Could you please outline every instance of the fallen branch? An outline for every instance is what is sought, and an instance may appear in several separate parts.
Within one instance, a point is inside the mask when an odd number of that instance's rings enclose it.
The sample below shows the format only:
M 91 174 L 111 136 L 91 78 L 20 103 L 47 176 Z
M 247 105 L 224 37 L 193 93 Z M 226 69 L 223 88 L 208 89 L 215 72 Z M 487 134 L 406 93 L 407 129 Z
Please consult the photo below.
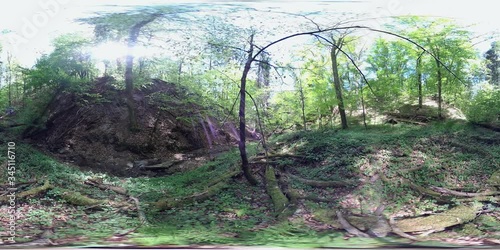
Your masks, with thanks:
M 361 237 L 369 238 L 370 236 L 367 234 L 361 231 L 353 226 L 343 217 L 341 212 L 340 211 L 336 211 L 337 218 L 342 227 L 349 233 L 356 236 Z
M 15 183 L 15 185 L 13 186 L 18 187 L 20 186 L 32 184 L 37 182 L 36 178 L 25 182 L 21 182 Z M 7 183 L 0 185 L 0 188 L 4 189 L 9 188 L 13 187 L 12 186 L 10 183 Z
M 148 223 L 148 221 L 144 212 L 141 208 L 140 206 L 140 202 L 139 202 L 138 198 L 131 196 L 129 196 L 129 200 L 130 198 L 134 203 L 136 207 L 138 213 L 138 217 L 141 224 L 142 225 L 147 225 Z
M 251 157 L 250 160 L 257 161 L 262 160 L 277 159 L 287 158 L 300 159 L 302 160 L 306 158 L 303 156 L 299 156 L 291 154 L 274 154 L 276 155 L 260 156 Z
M 155 203 L 155 207 L 159 210 L 165 210 L 171 208 L 177 207 L 185 204 L 195 202 L 199 202 L 204 200 L 219 193 L 223 189 L 227 187 L 227 184 L 224 182 L 220 182 L 208 188 L 204 192 L 197 193 L 187 197 L 173 198 L 164 199 L 160 200 Z
M 451 195 L 461 197 L 481 197 L 492 196 L 500 194 L 500 192 L 496 191 L 489 191 L 480 193 L 476 193 L 462 192 L 456 191 L 441 187 L 437 187 L 433 186 L 429 189 L 431 189 L 439 193 L 447 195 Z
M 42 186 L 36 187 L 32 189 L 22 192 L 19 193 L 15 195 L 15 199 L 17 199 L 34 196 L 47 190 L 52 188 L 52 186 L 49 181 L 50 180 L 45 180 L 44 184 Z M 6 196 L 1 196 L 0 198 L 0 202 L 8 201 L 12 197 L 11 196 Z
M 97 187 L 102 190 L 109 190 L 113 191 L 118 194 L 123 195 L 127 195 L 128 193 L 128 191 L 121 187 L 101 183 L 99 180 L 91 179 L 90 178 L 83 182 L 88 185 Z
M 152 165 L 148 165 L 140 167 L 140 169 L 147 170 L 158 170 L 167 169 L 180 163 L 185 162 L 182 160 L 170 160 L 172 161 L 161 162 L 163 163 Z
M 286 174 L 291 178 L 305 184 L 315 187 L 319 187 L 323 188 L 330 187 L 342 187 L 351 186 L 357 184 L 357 182 L 353 181 L 344 181 L 340 180 L 336 181 L 320 181 L 307 179 L 291 174 L 287 172 Z
M 441 202 L 446 202 L 444 203 L 451 201 L 452 197 L 443 195 L 443 194 L 434 191 L 430 189 L 425 188 L 414 183 L 408 180 L 403 178 L 398 178 L 400 179 L 402 183 L 407 185 L 414 190 L 422 194 L 430 196 L 434 198 L 438 201 Z M 378 174 L 381 180 L 386 183 L 393 183 L 394 181 L 387 178 L 383 172 L 378 170 Z
M 389 225 L 391 226 L 392 232 L 400 236 L 401 237 L 409 239 L 414 241 L 418 241 L 419 239 L 416 237 L 410 235 L 404 232 L 400 229 L 399 229 L 395 223 L 394 219 L 395 218 L 391 216 L 389 219 Z
M 70 204 L 78 206 L 94 206 L 102 204 L 106 202 L 106 200 L 97 200 L 81 194 L 82 193 L 70 191 L 69 190 L 62 193 L 62 198 Z

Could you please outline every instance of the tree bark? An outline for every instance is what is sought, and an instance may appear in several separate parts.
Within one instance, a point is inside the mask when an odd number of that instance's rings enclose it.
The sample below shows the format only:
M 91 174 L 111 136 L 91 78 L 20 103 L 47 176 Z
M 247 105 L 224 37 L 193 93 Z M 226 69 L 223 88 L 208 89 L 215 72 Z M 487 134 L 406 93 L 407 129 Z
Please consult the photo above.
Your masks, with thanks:
M 250 37 L 250 47 L 245 65 L 241 79 L 240 92 L 239 122 L 239 135 L 240 139 L 238 144 L 242 163 L 241 167 L 245 177 L 251 185 L 256 185 L 259 183 L 252 174 L 249 165 L 248 158 L 246 150 L 246 124 L 245 117 L 246 95 L 246 79 L 249 72 L 251 68 L 251 64 L 253 61 L 253 33 Z
M 442 79 L 441 66 L 440 62 L 436 59 L 437 72 L 438 88 L 438 118 L 441 119 L 442 119 Z
M 345 110 L 342 93 L 342 88 L 339 75 L 338 69 L 337 56 L 337 52 L 338 50 L 336 46 L 332 46 L 330 53 L 332 62 L 332 69 L 334 81 L 334 86 L 336 94 L 336 98 L 338 102 L 338 106 L 341 119 L 341 123 L 342 129 L 347 129 L 348 127 L 346 115 Z M 338 41 L 341 42 L 341 39 Z
M 422 81 L 421 62 L 421 58 L 423 54 L 422 52 L 417 59 L 416 64 L 417 79 L 418 91 L 418 107 L 421 108 L 422 108 L 423 104 L 423 100 L 422 85 Z
M 149 23 L 154 21 L 158 17 L 155 15 L 149 19 L 139 22 L 132 26 L 129 33 L 127 48 L 128 48 L 128 52 L 126 57 L 125 78 L 126 103 L 127 105 L 129 121 L 129 128 L 131 131 L 135 131 L 139 130 L 136 113 L 135 107 L 135 103 L 133 97 L 133 91 L 134 87 L 133 80 L 133 63 L 134 59 L 133 50 L 137 42 L 138 37 L 141 29 L 142 28 Z

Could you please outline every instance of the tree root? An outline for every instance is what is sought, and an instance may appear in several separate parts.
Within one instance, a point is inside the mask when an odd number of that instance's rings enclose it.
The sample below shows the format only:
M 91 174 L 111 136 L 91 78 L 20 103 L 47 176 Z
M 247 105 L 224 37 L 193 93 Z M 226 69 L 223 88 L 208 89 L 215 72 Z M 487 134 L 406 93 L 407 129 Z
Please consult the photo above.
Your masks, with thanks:
M 97 200 L 81 194 L 82 193 L 70 191 L 69 190 L 62 193 L 62 198 L 67 202 L 70 204 L 77 206 L 93 206 L 102 204 L 107 202 L 107 200 Z
M 267 165 L 265 175 L 266 185 L 266 189 L 267 193 L 271 198 L 273 202 L 274 212 L 275 210 L 276 215 L 280 215 L 285 209 L 289 204 L 289 202 L 288 198 L 284 195 L 279 186 L 276 178 L 274 168 Z
M 31 197 L 43 192 L 54 187 L 50 184 L 49 180 L 45 180 L 44 184 L 42 186 L 36 187 L 26 191 L 21 192 L 15 195 L 15 198 L 18 199 L 27 197 Z M 4 202 L 9 200 L 11 198 L 10 197 L 6 195 L 7 196 L 1 196 L 0 198 L 0 202 Z
M 447 203 L 451 202 L 453 198 L 460 198 L 457 200 L 463 202 L 480 201 L 498 201 L 499 199 L 496 195 L 500 194 L 500 192 L 496 191 L 491 191 L 479 193 L 470 193 L 455 191 L 446 188 L 438 187 L 425 188 L 410 181 L 404 178 L 400 178 L 401 182 L 407 185 L 414 190 L 422 194 L 430 196 L 434 198 L 439 202 L 443 203 Z M 378 174 L 381 180 L 386 183 L 394 182 L 389 179 L 379 170 Z M 461 198 L 463 197 L 469 197 L 467 198 Z
M 286 173 L 289 177 L 302 183 L 305 184 L 315 187 L 327 188 L 328 187 L 345 187 L 354 185 L 358 182 L 352 181 L 340 181 L 342 180 L 336 181 L 319 181 L 307 179 L 288 173 Z
M 199 202 L 207 199 L 219 193 L 223 189 L 227 187 L 227 184 L 224 182 L 220 182 L 207 188 L 205 191 L 191 195 L 191 196 L 175 198 L 162 199 L 154 203 L 156 208 L 160 211 L 172 208 L 177 207 L 190 203 L 195 202 Z
M 370 236 L 367 234 L 361 231 L 355 227 L 353 226 L 345 219 L 340 211 L 336 211 L 337 218 L 342 227 L 349 233 L 356 236 L 361 237 L 369 238 Z
M 88 185 L 97 187 L 102 190 L 109 190 L 113 191 L 118 194 L 127 196 L 126 195 L 128 194 L 128 191 L 121 187 L 116 186 L 107 184 L 103 184 L 101 180 L 99 180 L 88 178 L 84 183 Z
M 208 188 L 205 191 L 198 193 L 186 197 L 170 198 L 162 199 L 154 203 L 155 208 L 160 211 L 184 205 L 190 203 L 195 202 L 199 202 L 209 198 L 219 193 L 219 191 L 227 187 L 227 180 L 239 174 L 242 171 L 238 170 L 233 170 L 212 181 L 208 184 Z
M 129 200 L 130 198 L 134 203 L 137 210 L 139 220 L 142 226 L 143 225 L 148 224 L 148 221 L 146 216 L 143 210 L 141 209 L 139 199 L 135 197 L 131 196 L 129 196 Z
M 476 193 L 462 192 L 456 191 L 441 187 L 437 187 L 433 186 L 429 189 L 431 189 L 442 194 L 448 195 L 452 195 L 458 197 L 481 197 L 492 196 L 500 194 L 500 192 L 496 191 L 489 191 L 480 193 Z
M 400 229 L 397 226 L 394 220 L 394 217 L 390 217 L 389 220 L 389 225 L 391 226 L 392 232 L 400 236 L 401 237 L 409 239 L 414 241 L 418 241 L 419 240 L 418 238 L 408 234 L 404 232 Z

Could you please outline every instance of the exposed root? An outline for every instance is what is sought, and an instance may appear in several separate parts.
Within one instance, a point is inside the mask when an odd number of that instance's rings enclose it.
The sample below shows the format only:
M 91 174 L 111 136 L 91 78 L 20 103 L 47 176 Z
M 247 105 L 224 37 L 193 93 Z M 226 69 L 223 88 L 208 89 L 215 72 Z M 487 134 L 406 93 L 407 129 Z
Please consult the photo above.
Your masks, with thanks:
M 451 195 L 459 197 L 479 197 L 492 196 L 500 194 L 500 192 L 496 191 L 489 191 L 480 193 L 476 193 L 462 192 L 456 191 L 441 187 L 434 187 L 434 185 L 431 189 L 442 194 L 449 195 Z
M 324 188 L 331 187 L 345 187 L 354 185 L 357 183 L 354 181 L 340 181 L 342 180 L 336 181 L 320 181 L 307 179 L 288 173 L 286 174 L 291 178 L 304 184 L 306 184 L 315 187 L 320 187 Z
M 276 215 L 280 215 L 285 209 L 289 204 L 288 198 L 284 195 L 280 188 L 276 179 L 275 172 L 273 167 L 267 166 L 266 169 L 265 176 L 266 184 L 266 188 L 267 194 L 271 197 Z
M 123 195 L 127 195 L 128 193 L 128 191 L 121 187 L 111 185 L 107 184 L 103 184 L 101 180 L 98 180 L 89 178 L 89 179 L 84 182 L 85 184 L 97 187 L 102 190 L 109 190 L 113 191 L 118 194 Z
M 175 198 L 162 199 L 155 203 L 155 207 L 159 210 L 164 210 L 172 208 L 177 207 L 190 203 L 195 202 L 199 202 L 208 199 L 208 198 L 217 194 L 223 189 L 227 187 L 227 184 L 224 182 L 220 182 L 206 189 L 205 191 L 191 195 L 191 196 Z
M 339 222 L 346 231 L 351 234 L 356 236 L 361 237 L 369 238 L 370 236 L 367 234 L 361 231 L 353 226 L 343 217 L 341 212 L 340 211 L 336 211 L 337 218 Z
M 44 184 L 42 186 L 36 187 L 26 191 L 21 192 L 15 195 L 15 198 L 18 199 L 22 198 L 35 196 L 53 187 L 50 183 L 49 180 L 45 180 Z M 10 196 L 6 195 L 4 196 L 0 196 L 0 202 L 4 202 L 9 200 L 10 198 Z
M 108 201 L 104 200 L 99 200 L 91 198 L 82 194 L 78 192 L 68 191 L 66 191 L 62 193 L 62 197 L 64 200 L 70 204 L 77 206 L 94 206 L 102 204 Z
M 392 232 L 400 236 L 401 237 L 409 239 L 414 241 L 418 241 L 419 239 L 416 237 L 410 235 L 406 233 L 399 229 L 395 223 L 394 219 L 395 218 L 391 216 L 389 219 L 389 225 L 391 226 Z
M 141 209 L 139 199 L 135 197 L 131 196 L 128 198 L 131 199 L 134 203 L 137 210 L 139 220 L 142 226 L 143 225 L 147 225 L 148 223 L 146 216 L 143 210 Z

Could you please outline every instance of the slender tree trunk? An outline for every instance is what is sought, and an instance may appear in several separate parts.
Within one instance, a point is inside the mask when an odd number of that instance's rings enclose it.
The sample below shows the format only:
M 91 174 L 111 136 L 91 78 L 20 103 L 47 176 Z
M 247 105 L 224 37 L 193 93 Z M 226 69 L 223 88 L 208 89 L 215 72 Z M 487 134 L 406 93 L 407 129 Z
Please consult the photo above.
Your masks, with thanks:
M 439 54 L 436 54 L 436 55 L 438 59 L 436 59 L 437 73 L 438 87 L 437 85 L 438 91 L 438 118 L 441 119 L 442 119 L 442 78 L 441 65 L 439 61 L 438 62 L 439 56 Z
M 307 124 L 305 112 L 305 101 L 304 90 L 302 84 L 303 83 L 299 83 L 299 90 L 301 105 L 301 109 L 303 124 L 303 130 L 306 131 L 307 129 Z
M 360 86 L 359 91 L 360 89 L 360 93 L 362 108 L 363 122 L 365 129 L 367 129 L 366 116 L 365 102 L 364 101 L 363 90 L 362 86 Z M 360 84 L 361 85 L 362 81 L 362 79 Z
M 347 129 L 348 127 L 346 115 L 344 105 L 342 93 L 342 88 L 341 84 L 338 70 L 337 57 L 337 48 L 333 45 L 330 52 L 332 63 L 332 67 L 334 82 L 334 86 L 338 103 L 338 106 L 341 119 L 341 123 L 342 129 Z
M 155 20 L 157 16 L 154 16 L 149 19 L 138 23 L 131 27 L 128 39 L 128 52 L 126 57 L 125 80 L 126 102 L 128 110 L 129 124 L 129 128 L 131 131 L 135 131 L 139 130 L 139 128 L 136 115 L 135 104 L 133 97 L 134 84 L 133 83 L 133 63 L 134 59 L 133 50 L 137 42 L 138 37 L 140 31 L 142 27 Z
M 178 76 L 177 83 L 179 84 L 181 83 L 182 67 L 183 63 L 183 59 L 181 59 L 180 63 L 179 61 L 178 72 Z
M 416 65 L 417 80 L 418 90 L 418 107 L 421 108 L 422 108 L 423 104 L 423 100 L 422 85 L 422 81 L 421 62 L 421 57 L 423 54 L 423 53 L 417 58 Z
M 253 33 L 250 37 L 250 48 L 248 52 L 247 61 L 246 61 L 241 79 L 240 94 L 239 121 L 239 133 L 240 137 L 239 144 L 239 149 L 242 162 L 241 166 L 245 177 L 251 185 L 257 185 L 258 183 L 257 179 L 252 175 L 248 161 L 248 158 L 246 150 L 246 123 L 245 119 L 246 93 L 246 79 L 249 72 L 251 68 L 253 53 Z
M 126 58 L 125 80 L 126 102 L 128 111 L 129 125 L 129 129 L 132 131 L 136 131 L 138 130 L 138 126 L 136 114 L 135 109 L 135 103 L 133 97 L 133 60 L 134 58 L 132 54 L 131 55 L 132 50 L 129 50 L 129 53 Z M 130 41 L 129 44 L 130 46 Z
M 7 55 L 7 66 L 6 68 L 8 71 L 6 75 L 6 79 L 8 86 L 8 104 L 10 108 L 12 105 L 12 64 L 11 66 L 12 60 L 12 56 L 9 52 Z

